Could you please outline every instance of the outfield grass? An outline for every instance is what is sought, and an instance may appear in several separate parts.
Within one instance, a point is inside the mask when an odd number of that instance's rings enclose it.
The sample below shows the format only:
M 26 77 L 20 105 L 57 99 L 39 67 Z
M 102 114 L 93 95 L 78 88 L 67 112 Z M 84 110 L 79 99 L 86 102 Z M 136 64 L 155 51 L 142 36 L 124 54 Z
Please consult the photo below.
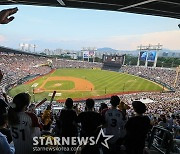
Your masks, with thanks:
M 63 90 L 61 96 L 59 97 L 55 97 L 56 100 L 60 99 L 64 99 L 68 97 L 75 98 L 88 97 L 105 95 L 106 94 L 111 94 L 120 92 L 143 91 L 162 91 L 162 87 L 152 82 L 142 78 L 124 73 L 113 72 L 109 71 L 100 70 L 86 69 L 58 69 L 53 73 L 42 77 L 28 84 L 24 84 L 16 87 L 10 90 L 9 93 L 12 97 L 13 96 L 20 92 L 28 92 L 32 95 L 33 88 L 31 87 L 34 83 L 38 83 L 38 86 L 35 88 L 39 88 L 46 79 L 51 76 L 51 77 L 56 76 L 64 76 L 80 78 L 90 81 L 94 86 L 94 90 L 92 91 L 77 91 L 73 92 L 65 91 L 64 90 L 70 90 L 74 88 L 74 82 L 70 81 L 60 81 L 61 85 L 62 86 L 57 86 L 55 85 L 59 83 L 59 81 L 48 81 L 45 85 L 44 87 L 49 90 Z M 48 96 L 49 92 L 44 92 L 39 94 L 35 94 L 36 101 L 37 100 L 41 100 L 45 97 L 49 99 L 50 99 Z

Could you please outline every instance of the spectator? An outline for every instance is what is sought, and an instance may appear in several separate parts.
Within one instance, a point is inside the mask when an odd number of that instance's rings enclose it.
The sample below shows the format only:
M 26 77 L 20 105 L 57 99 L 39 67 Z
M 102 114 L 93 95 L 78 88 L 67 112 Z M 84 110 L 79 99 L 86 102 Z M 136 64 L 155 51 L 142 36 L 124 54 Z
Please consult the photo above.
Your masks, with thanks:
M 52 118 L 51 105 L 48 105 L 42 116 L 43 130 L 45 130 L 49 131 L 52 123 Z
M 66 107 L 65 108 L 61 110 L 59 118 L 59 123 L 58 123 L 60 131 L 60 135 L 62 136 L 69 137 L 77 136 L 78 135 L 77 132 L 77 115 L 75 111 L 75 110 L 71 109 L 73 108 L 73 100 L 71 98 L 67 98 L 65 104 Z
M 153 117 L 153 120 L 151 121 L 151 125 L 154 126 L 158 125 L 158 121 L 156 117 Z
M 118 106 L 119 110 L 122 111 L 123 115 L 123 119 L 125 120 L 127 115 L 127 112 L 126 111 L 130 109 L 130 107 L 122 101 L 121 101 L 119 105 Z
M 119 106 L 120 100 L 118 96 L 112 96 L 110 102 L 111 104 L 111 108 L 106 111 L 105 116 L 105 133 L 109 135 L 113 135 L 113 136 L 109 141 L 110 145 L 110 149 L 111 153 L 119 153 L 118 149 L 120 149 L 120 144 L 122 144 L 125 135 L 125 131 L 124 127 L 126 122 L 126 119 L 124 119 L 123 114 L 120 110 L 117 109 L 118 104 Z
M 10 130 L 8 128 L 8 118 L 6 114 L 2 115 L 0 117 L 0 132 L 4 135 L 5 135 L 9 144 L 12 142 L 12 138 Z
M 99 109 L 99 113 L 103 113 L 101 112 L 105 109 L 108 109 L 108 107 L 106 103 L 101 103 L 101 105 Z
M 3 135 L 0 131 L 0 148 L 1 154 L 14 154 L 15 152 L 16 151 L 12 148 L 10 146 L 5 135 Z
M 148 116 L 146 116 L 142 115 L 146 112 L 146 108 L 145 104 L 139 101 L 133 101 L 132 105 L 135 112 L 136 112 L 136 116 L 135 117 L 131 117 L 127 122 L 125 126 L 127 132 L 126 136 L 125 143 L 127 154 L 143 154 L 143 150 L 145 146 L 145 142 L 146 136 L 150 128 L 150 120 Z
M 171 130 L 173 129 L 174 123 L 176 118 L 175 115 L 172 114 L 170 118 L 168 120 L 168 129 Z
M 78 122 L 81 123 L 81 136 L 96 136 L 98 132 L 96 131 L 98 131 L 98 127 L 102 125 L 103 123 L 103 122 L 102 118 L 100 114 L 94 111 L 94 100 L 92 99 L 87 99 L 86 101 L 86 105 L 87 111 L 83 112 L 81 112 L 78 116 Z
M 157 124 L 160 126 L 166 129 L 168 128 L 168 125 L 167 120 L 165 116 L 166 115 L 162 115 L 162 120 Z
M 28 106 L 30 102 L 30 95 L 26 93 L 18 93 L 13 99 L 13 103 L 15 106 L 15 108 L 10 108 L 8 112 L 8 116 L 11 132 L 15 148 L 17 154 L 32 154 L 32 149 L 33 151 L 32 144 L 32 138 L 35 136 L 40 136 L 40 132 L 38 120 L 35 114 L 26 112 Z
M 0 116 L 6 113 L 6 108 L 8 105 L 3 101 L 5 100 L 0 99 Z

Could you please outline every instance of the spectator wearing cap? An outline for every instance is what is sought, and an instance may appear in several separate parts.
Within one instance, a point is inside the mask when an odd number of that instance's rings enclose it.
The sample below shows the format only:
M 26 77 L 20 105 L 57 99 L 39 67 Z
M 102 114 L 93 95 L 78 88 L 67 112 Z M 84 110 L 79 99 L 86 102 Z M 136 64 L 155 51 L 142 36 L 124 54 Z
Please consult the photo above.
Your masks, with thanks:
M 145 104 L 140 101 L 133 101 L 132 105 L 134 110 L 136 113 L 136 115 L 135 116 L 130 118 L 127 122 L 125 126 L 127 132 L 126 136 L 125 143 L 127 154 L 143 154 L 143 150 L 145 146 L 145 142 L 146 136 L 148 132 L 149 131 L 151 126 L 150 124 L 150 120 L 148 116 L 146 116 L 142 115 L 146 112 L 146 108 Z

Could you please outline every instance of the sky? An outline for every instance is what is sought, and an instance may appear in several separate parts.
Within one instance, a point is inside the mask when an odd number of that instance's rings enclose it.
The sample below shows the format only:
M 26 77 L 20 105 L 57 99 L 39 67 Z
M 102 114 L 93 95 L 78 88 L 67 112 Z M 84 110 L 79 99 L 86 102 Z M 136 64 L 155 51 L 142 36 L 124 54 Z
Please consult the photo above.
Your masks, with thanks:
M 1 5 L 0 10 L 13 7 L 18 7 L 19 11 L 14 15 L 15 19 L 7 25 L 0 25 L 0 45 L 18 49 L 20 43 L 37 44 L 37 51 L 42 51 L 46 49 L 54 50 L 57 49 L 80 50 L 84 47 L 95 47 L 97 48 L 108 47 L 119 50 L 136 50 L 138 45 L 162 44 L 164 48 L 172 50 L 180 50 L 180 30 L 177 25 L 180 24 L 180 20 L 170 18 L 145 15 L 141 15 L 129 13 L 124 13 L 112 11 L 92 10 L 55 7 L 25 6 L 27 5 L 9 5 L 5 6 Z

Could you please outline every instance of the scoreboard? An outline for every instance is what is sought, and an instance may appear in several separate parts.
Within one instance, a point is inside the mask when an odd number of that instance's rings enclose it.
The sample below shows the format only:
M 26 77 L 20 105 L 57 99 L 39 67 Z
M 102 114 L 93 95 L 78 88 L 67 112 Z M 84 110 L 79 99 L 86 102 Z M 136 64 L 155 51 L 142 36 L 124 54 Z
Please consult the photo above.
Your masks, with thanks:
M 104 68 L 108 68 L 109 66 L 109 68 L 120 69 L 123 64 L 125 58 L 125 54 L 123 55 L 107 55 L 103 54 L 103 66 Z

